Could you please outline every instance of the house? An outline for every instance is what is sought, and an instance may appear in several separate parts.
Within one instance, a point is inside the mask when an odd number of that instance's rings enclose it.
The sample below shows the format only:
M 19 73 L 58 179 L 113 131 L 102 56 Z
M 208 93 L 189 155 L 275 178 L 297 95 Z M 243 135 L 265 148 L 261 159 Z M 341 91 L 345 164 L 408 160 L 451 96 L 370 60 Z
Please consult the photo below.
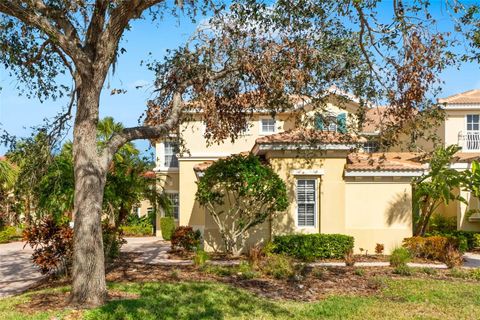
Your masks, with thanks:
M 155 169 L 159 185 L 171 196 L 174 204 L 174 216 L 178 225 L 188 225 L 203 232 L 206 249 L 215 250 L 222 246 L 217 228 L 210 216 L 195 200 L 196 182 L 207 167 L 217 159 L 242 152 L 250 152 L 266 160 L 286 183 L 290 204 L 289 209 L 250 231 L 246 247 L 269 240 L 276 235 L 290 233 L 339 233 L 355 236 L 355 251 L 366 250 L 373 252 L 377 243 L 384 244 L 386 252 L 400 245 L 403 239 L 412 235 L 411 192 L 411 179 L 421 175 L 429 168 L 419 153 L 403 152 L 400 147 L 379 154 L 376 139 L 379 134 L 379 120 L 384 109 L 373 106 L 366 114 L 367 120 L 361 130 L 351 130 L 357 125 L 356 112 L 359 104 L 356 98 L 333 92 L 321 113 L 308 109 L 308 102 L 289 112 L 277 113 L 274 118 L 267 112 L 260 110 L 252 115 L 249 126 L 235 142 L 228 141 L 209 146 L 203 136 L 205 130 L 201 112 L 194 112 L 187 122 L 182 123 L 178 131 L 188 152 L 180 153 L 176 136 L 156 142 L 157 165 Z M 447 144 L 462 142 L 465 148 L 454 165 L 460 169 L 467 168 L 472 160 L 478 158 L 479 136 L 480 95 L 478 90 L 443 99 L 447 116 L 444 124 L 437 129 L 440 140 Z M 443 207 L 440 211 L 447 215 L 458 215 L 459 228 L 467 230 L 480 230 L 480 224 L 465 217 L 466 206 L 457 203 Z M 309 123 L 299 128 L 298 122 Z M 425 143 L 427 149 L 434 146 Z M 161 236 L 159 228 L 156 235 Z

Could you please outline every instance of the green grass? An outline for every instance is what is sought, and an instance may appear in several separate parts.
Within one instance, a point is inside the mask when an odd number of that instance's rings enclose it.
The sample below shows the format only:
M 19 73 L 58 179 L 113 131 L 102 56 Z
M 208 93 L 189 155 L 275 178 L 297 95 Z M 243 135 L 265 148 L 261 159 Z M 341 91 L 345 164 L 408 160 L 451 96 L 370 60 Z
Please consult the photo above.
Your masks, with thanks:
M 477 319 L 480 312 L 480 284 L 472 282 L 419 279 L 382 279 L 383 288 L 377 295 L 365 297 L 357 296 L 334 296 L 318 302 L 306 303 L 287 301 L 277 301 L 259 298 L 244 290 L 223 284 L 207 282 L 151 283 L 111 284 L 111 289 L 137 294 L 140 298 L 108 302 L 105 306 L 84 312 L 84 318 L 89 320 L 138 319 L 144 320 L 157 319 L 363 319 Z M 54 316 L 61 318 L 62 312 L 40 313 L 30 317 L 15 310 L 15 304 L 28 302 L 31 293 L 18 297 L 0 300 L 0 319 L 50 319 Z

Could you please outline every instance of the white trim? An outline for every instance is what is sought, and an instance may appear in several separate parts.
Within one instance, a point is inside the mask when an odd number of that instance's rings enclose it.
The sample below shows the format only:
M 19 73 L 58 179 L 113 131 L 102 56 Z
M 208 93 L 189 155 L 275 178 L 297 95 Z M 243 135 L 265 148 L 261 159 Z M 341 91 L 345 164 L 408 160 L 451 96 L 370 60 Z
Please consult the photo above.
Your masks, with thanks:
M 466 169 L 465 170 L 470 168 L 470 163 L 464 162 L 458 162 L 450 164 L 450 168 L 455 169 L 460 169 L 458 170 L 464 169 Z
M 319 186 L 318 179 L 316 178 L 296 178 L 295 185 L 295 202 L 296 206 L 295 211 L 295 227 L 300 230 L 304 229 L 306 230 L 317 229 L 317 224 L 318 208 L 320 207 L 318 202 L 319 198 L 318 199 L 319 193 Z M 298 221 L 298 181 L 301 180 L 314 181 L 315 192 L 314 203 L 314 225 L 312 226 L 299 226 Z
M 174 216 L 174 220 L 178 222 L 180 219 L 180 195 L 179 190 L 165 190 L 164 192 L 167 194 L 177 194 L 178 196 L 178 218 L 175 218 Z M 163 212 L 164 214 L 166 213 L 164 212 Z
M 468 104 L 451 104 L 447 103 L 443 108 L 446 110 L 480 110 L 480 103 Z
M 321 143 L 313 144 L 303 144 L 281 143 L 275 143 L 271 144 L 258 144 L 258 151 L 277 150 L 310 150 L 314 149 L 325 150 L 350 150 L 356 147 L 356 144 L 319 144 Z
M 169 173 L 167 172 L 174 173 L 178 173 L 179 171 L 179 167 L 156 167 L 152 169 L 154 172 Z
M 349 170 L 344 173 L 345 177 L 415 177 L 423 175 L 423 173 L 426 171 L 422 170 L 418 170 L 398 171 L 386 171 L 388 170 L 383 171 L 371 170 L 367 171 L 361 170 Z
M 259 125 L 259 135 L 262 136 L 274 134 L 278 132 L 277 125 L 277 119 L 270 117 L 262 116 L 264 117 L 259 117 L 258 123 Z M 274 131 L 273 132 L 269 131 L 263 131 L 263 120 L 273 120 L 274 122 L 273 127 Z
M 323 175 L 325 174 L 325 170 L 323 169 L 295 169 L 290 171 L 290 173 L 293 175 L 309 175 L 314 176 Z

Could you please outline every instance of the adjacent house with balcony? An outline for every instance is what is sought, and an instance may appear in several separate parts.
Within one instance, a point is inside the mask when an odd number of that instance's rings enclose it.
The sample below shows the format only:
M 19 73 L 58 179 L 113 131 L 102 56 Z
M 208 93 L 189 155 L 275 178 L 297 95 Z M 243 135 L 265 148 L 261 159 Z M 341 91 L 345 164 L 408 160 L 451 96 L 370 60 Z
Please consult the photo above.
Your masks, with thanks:
M 174 205 L 174 216 L 178 225 L 188 225 L 203 232 L 206 249 L 215 250 L 222 246 L 217 228 L 210 216 L 195 200 L 196 182 L 202 175 L 203 171 L 217 159 L 242 152 L 250 152 L 262 158 L 274 169 L 287 184 L 290 206 L 285 212 L 280 213 L 273 219 L 251 230 L 247 242 L 247 246 L 270 240 L 275 235 L 289 233 L 340 233 L 355 236 L 355 250 L 361 248 L 373 252 L 376 243 L 384 244 L 387 252 L 400 244 L 404 238 L 412 235 L 411 192 L 411 178 L 422 175 L 428 168 L 422 160 L 421 154 L 400 151 L 399 147 L 392 151 L 377 153 L 376 137 L 380 134 L 378 122 L 382 111 L 375 106 L 366 113 L 367 121 L 361 130 L 352 130 L 356 123 L 356 112 L 359 105 L 354 97 L 332 93 L 325 108 L 320 112 L 308 109 L 308 103 L 304 102 L 291 112 L 272 115 L 260 110 L 252 115 L 248 126 L 236 142 L 226 141 L 220 144 L 208 145 L 204 137 L 205 126 L 201 111 L 194 111 L 189 120 L 181 124 L 177 132 L 182 137 L 184 153 L 179 151 L 178 136 L 173 135 L 167 139 L 156 142 L 157 165 L 155 169 L 159 186 L 169 194 Z M 446 144 L 461 144 L 464 149 L 453 166 L 462 170 L 468 167 L 471 161 L 480 157 L 478 141 L 479 135 L 480 89 L 439 100 L 444 103 L 447 116 L 444 124 L 438 130 L 439 138 Z M 471 217 L 467 217 L 466 212 L 477 205 L 473 199 L 469 205 L 453 203 L 440 209 L 441 214 L 458 217 L 458 228 L 468 230 L 480 230 L 480 223 Z M 298 123 L 309 123 L 299 127 Z M 159 228 L 156 235 L 161 236 Z M 340 100 L 348 102 L 339 104 Z

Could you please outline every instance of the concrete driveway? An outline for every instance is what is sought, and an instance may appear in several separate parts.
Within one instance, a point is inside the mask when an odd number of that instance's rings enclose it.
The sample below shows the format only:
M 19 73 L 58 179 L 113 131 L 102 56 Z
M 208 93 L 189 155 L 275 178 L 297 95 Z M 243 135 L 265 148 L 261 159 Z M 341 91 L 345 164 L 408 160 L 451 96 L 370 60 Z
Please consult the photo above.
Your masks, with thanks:
M 24 243 L 22 242 L 11 242 L 13 243 L 0 244 L 0 298 L 21 293 L 39 281 L 43 277 L 31 261 L 32 250 L 28 246 L 23 249 Z

